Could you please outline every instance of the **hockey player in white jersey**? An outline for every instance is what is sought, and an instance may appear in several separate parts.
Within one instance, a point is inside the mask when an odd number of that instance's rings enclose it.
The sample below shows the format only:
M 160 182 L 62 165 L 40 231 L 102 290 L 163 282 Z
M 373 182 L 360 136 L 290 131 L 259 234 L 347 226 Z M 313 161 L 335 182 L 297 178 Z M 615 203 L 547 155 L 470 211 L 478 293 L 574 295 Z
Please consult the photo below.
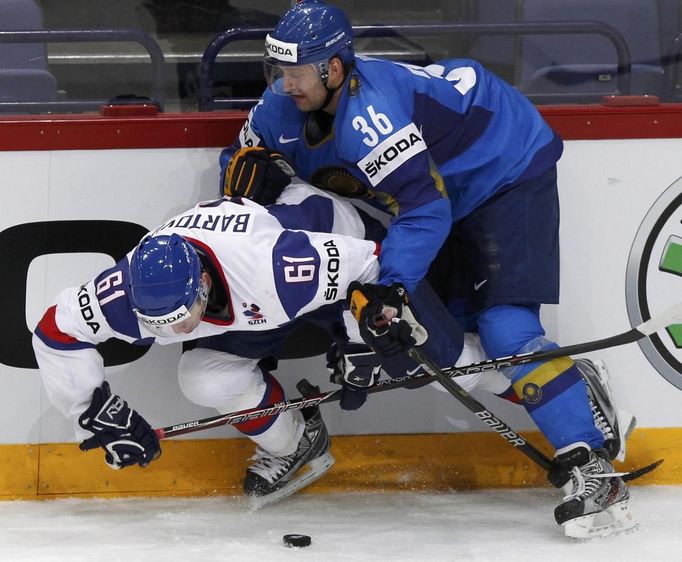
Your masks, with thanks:
M 190 401 L 223 413 L 285 400 L 282 388 L 259 360 L 274 355 L 299 318 L 325 322 L 337 316 L 327 311 L 345 298 L 349 281 L 376 278 L 378 244 L 363 239 L 365 227 L 354 207 L 300 183 L 284 199 L 285 203 L 268 209 L 247 200 L 225 199 L 202 203 L 158 227 L 121 261 L 82 285 L 62 291 L 37 326 L 32 342 L 48 397 L 61 413 L 73 420 L 82 450 L 103 447 L 107 464 L 115 469 L 133 465 L 146 466 L 160 454 L 160 444 L 150 424 L 120 397 L 111 393 L 96 345 L 113 337 L 134 344 L 163 344 L 198 339 L 198 346 L 182 355 L 178 371 L 180 388 Z M 240 424 L 236 428 L 257 444 L 257 456 L 244 481 L 244 493 L 254 496 L 284 496 L 295 490 L 290 481 L 302 465 L 309 468 L 298 488 L 321 476 L 334 462 L 329 452 L 329 436 L 317 409 L 302 413 L 293 411 Z M 287 230 L 284 226 L 290 222 L 321 232 Z
M 73 420 L 83 450 L 103 448 L 107 464 L 116 469 L 133 465 L 146 466 L 161 454 L 159 440 L 149 423 L 122 398 L 111 392 L 96 345 L 113 337 L 134 344 L 163 344 L 197 339 L 197 347 L 182 354 L 178 370 L 180 389 L 191 402 L 226 413 L 285 400 L 281 386 L 261 360 L 278 354 L 278 349 L 299 319 L 320 324 L 331 333 L 339 327 L 338 311 L 351 282 L 370 283 L 378 276 L 378 243 L 362 239 L 369 231 L 352 205 L 304 184 L 294 182 L 279 204 L 266 208 L 248 200 L 225 198 L 200 204 L 160 225 L 123 259 L 84 284 L 62 291 L 37 326 L 32 342 L 48 397 L 61 413 Z M 323 475 L 335 462 L 329 451 L 330 438 L 317 408 L 302 413 L 295 410 L 238 424 L 236 428 L 257 444 L 256 454 L 243 482 L 244 492 L 267 503 L 286 496 Z M 436 325 L 428 342 L 429 351 L 445 365 L 454 365 L 464 344 L 439 337 Z M 484 359 L 480 356 L 467 356 L 467 361 Z M 469 382 L 476 383 L 482 378 L 474 375 Z M 299 231 L 285 228 L 294 223 Z

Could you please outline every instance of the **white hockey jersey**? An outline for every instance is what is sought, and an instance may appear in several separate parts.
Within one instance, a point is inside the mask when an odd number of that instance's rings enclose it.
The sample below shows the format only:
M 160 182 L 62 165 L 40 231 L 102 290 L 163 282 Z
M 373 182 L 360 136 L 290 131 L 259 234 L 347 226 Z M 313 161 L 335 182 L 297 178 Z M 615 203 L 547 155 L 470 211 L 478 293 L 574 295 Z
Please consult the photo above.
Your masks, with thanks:
M 212 277 L 216 289 L 222 293 L 224 305 L 218 314 L 207 311 L 198 327 L 189 334 L 175 334 L 170 327 L 153 327 L 138 320 L 131 304 L 128 285 L 130 253 L 116 264 L 80 286 L 66 289 L 59 294 L 55 304 L 49 308 L 34 331 L 33 346 L 47 392 L 54 405 L 66 416 L 74 418 L 87 408 L 93 389 L 104 381 L 103 360 L 94 346 L 113 337 L 134 344 L 167 344 L 237 331 L 262 331 L 277 328 L 306 313 L 345 298 L 348 285 L 353 281 L 374 282 L 378 274 L 378 247 L 375 242 L 363 240 L 365 232 L 363 221 L 350 203 L 298 182 L 285 191 L 284 199 L 267 208 L 245 199 L 222 199 L 201 203 L 154 229 L 151 234 L 169 235 L 175 233 L 186 239 L 200 254 Z

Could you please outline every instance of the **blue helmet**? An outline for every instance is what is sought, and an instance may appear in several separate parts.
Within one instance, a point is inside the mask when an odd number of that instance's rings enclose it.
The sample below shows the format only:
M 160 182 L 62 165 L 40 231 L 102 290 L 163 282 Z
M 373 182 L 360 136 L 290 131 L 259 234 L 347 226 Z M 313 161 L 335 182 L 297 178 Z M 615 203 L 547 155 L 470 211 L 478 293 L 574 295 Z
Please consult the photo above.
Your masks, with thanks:
M 275 29 L 266 39 L 266 60 L 272 64 L 298 65 L 316 63 L 338 56 L 344 65 L 349 64 L 354 59 L 353 40 L 353 32 L 350 22 L 344 12 L 338 7 L 327 5 L 317 0 L 307 0 L 297 4 L 286 12 L 279 21 Z
M 184 320 L 199 296 L 202 286 L 201 275 L 202 269 L 200 260 L 193 247 L 177 234 L 169 235 L 147 236 L 141 241 L 133 253 L 130 263 L 130 296 L 135 312 L 139 319 L 148 324 L 155 326 L 173 325 Z

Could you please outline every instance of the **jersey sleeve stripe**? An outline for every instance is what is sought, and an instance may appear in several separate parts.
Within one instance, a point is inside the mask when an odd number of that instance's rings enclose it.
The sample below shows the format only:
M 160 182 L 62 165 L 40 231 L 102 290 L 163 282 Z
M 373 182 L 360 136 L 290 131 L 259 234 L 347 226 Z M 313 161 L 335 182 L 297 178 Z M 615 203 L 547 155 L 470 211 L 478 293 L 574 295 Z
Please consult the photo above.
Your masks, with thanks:
M 94 348 L 94 345 L 86 342 L 82 342 L 60 330 L 56 323 L 56 305 L 52 305 L 46 312 L 36 328 L 35 333 L 38 338 L 49 347 L 58 350 L 77 350 L 90 348 Z

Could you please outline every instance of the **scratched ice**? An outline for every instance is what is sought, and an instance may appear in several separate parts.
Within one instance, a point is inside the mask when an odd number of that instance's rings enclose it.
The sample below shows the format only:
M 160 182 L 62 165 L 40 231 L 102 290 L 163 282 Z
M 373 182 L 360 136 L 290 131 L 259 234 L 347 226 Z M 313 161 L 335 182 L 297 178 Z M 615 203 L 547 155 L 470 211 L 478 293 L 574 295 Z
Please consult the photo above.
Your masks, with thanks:
M 396 493 L 303 494 L 253 513 L 243 499 L 231 497 L 193 498 L 144 498 L 105 500 L 101 499 L 0 502 L 0 561 L 108 561 L 249 562 L 302 560 L 331 562 L 400 561 L 504 561 L 551 560 L 557 562 L 604 560 L 633 561 L 679 561 L 682 550 L 682 487 L 632 487 L 631 509 L 641 523 L 638 532 L 579 544 L 563 537 L 551 514 L 559 493 L 550 489 L 429 493 L 412 492 Z M 312 536 L 312 546 L 305 549 L 288 549 L 281 545 L 282 534 L 301 533 Z

